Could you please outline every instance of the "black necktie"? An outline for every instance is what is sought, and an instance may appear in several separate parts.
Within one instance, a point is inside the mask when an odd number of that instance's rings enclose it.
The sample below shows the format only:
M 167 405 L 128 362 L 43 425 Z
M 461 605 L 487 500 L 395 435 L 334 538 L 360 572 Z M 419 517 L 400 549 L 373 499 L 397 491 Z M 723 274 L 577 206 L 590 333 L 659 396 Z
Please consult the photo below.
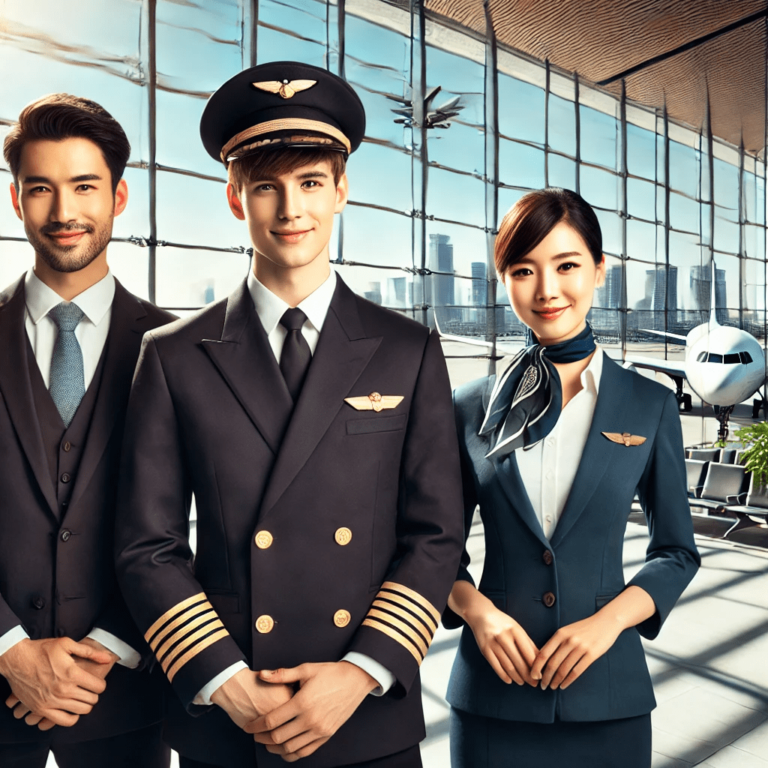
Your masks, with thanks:
M 308 344 L 301 331 L 307 318 L 304 312 L 297 308 L 287 309 L 279 323 L 288 330 L 283 346 L 280 361 L 280 368 L 294 403 L 297 401 L 312 357 Z

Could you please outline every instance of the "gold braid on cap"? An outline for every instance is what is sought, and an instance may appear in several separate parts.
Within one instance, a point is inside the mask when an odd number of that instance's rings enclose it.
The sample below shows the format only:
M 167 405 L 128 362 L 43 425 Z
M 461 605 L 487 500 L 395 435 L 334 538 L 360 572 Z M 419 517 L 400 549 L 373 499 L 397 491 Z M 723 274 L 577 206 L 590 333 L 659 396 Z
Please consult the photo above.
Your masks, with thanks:
M 226 164 L 230 151 L 240 143 L 256 136 L 283 130 L 298 130 L 315 131 L 335 138 L 344 146 L 348 153 L 351 152 L 351 144 L 349 140 L 341 131 L 326 123 L 318 121 L 296 118 L 286 118 L 288 119 L 270 121 L 253 126 L 237 134 L 228 141 L 222 149 L 220 155 L 222 162 Z

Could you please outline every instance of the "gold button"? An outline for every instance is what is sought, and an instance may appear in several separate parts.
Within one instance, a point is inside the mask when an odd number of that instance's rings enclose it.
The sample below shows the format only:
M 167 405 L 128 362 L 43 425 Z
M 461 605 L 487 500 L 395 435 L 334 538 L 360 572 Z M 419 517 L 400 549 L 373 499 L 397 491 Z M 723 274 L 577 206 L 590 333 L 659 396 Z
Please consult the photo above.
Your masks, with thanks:
M 263 550 L 268 548 L 272 545 L 273 541 L 273 537 L 271 533 L 267 531 L 261 531 L 255 535 L 255 543 L 258 548 Z
M 347 611 L 342 609 L 337 611 L 334 615 L 334 624 L 338 627 L 342 628 L 348 625 L 351 619 L 351 614 Z
M 258 632 L 264 634 L 271 632 L 273 628 L 275 623 L 272 617 L 268 615 L 263 615 L 258 617 L 257 621 L 255 622 L 255 626 Z
M 341 546 L 345 546 L 351 541 L 352 537 L 352 533 L 350 529 L 346 527 L 341 527 L 336 530 L 334 537 L 336 542 Z

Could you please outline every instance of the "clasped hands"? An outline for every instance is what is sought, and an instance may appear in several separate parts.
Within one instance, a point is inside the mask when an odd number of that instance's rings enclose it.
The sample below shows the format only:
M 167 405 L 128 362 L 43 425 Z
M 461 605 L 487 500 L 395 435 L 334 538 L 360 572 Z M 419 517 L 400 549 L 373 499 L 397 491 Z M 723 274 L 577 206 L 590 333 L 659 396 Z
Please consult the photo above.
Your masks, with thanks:
M 597 659 L 610 649 L 624 628 L 610 616 L 599 612 L 585 619 L 561 628 L 539 649 L 520 625 L 507 614 L 496 608 L 488 601 L 489 605 L 466 617 L 481 651 L 497 675 L 506 683 L 514 682 L 521 686 L 526 684 L 543 689 L 566 689 Z
M 27 724 L 45 731 L 57 725 L 69 727 L 75 724 L 80 717 L 89 713 L 106 687 L 105 678 L 119 657 L 96 641 L 86 637 L 80 642 L 65 637 L 39 640 L 22 640 L 0 656 L 0 672 L 9 682 L 12 692 L 5 702 L 17 719 L 24 719 Z
M 267 751 L 281 756 L 287 762 L 294 762 L 313 753 L 332 736 L 354 712 L 363 700 L 379 684 L 361 668 L 348 662 L 341 661 L 332 663 L 308 663 L 289 669 L 253 671 L 242 669 L 215 691 L 211 698 L 213 702 L 225 710 L 234 723 L 253 736 L 255 741 L 266 746 Z

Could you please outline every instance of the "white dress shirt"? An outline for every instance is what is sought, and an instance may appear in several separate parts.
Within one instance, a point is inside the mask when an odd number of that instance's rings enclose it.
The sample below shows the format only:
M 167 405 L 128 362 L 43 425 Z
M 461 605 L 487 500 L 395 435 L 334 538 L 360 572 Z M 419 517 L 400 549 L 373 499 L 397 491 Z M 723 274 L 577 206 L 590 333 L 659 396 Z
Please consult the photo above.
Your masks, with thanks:
M 276 359 L 279 364 L 287 331 L 279 322 L 283 315 L 291 307 L 262 284 L 251 271 L 247 279 L 247 286 L 254 303 L 257 314 L 263 326 Z M 306 314 L 307 318 L 302 328 L 302 333 L 313 355 L 336 287 L 336 273 L 332 268 L 328 279 L 297 306 Z M 391 671 L 367 655 L 356 652 L 348 652 L 342 660 L 355 664 L 366 672 L 377 681 L 380 686 L 371 693 L 379 697 L 387 692 L 395 682 L 395 678 Z M 237 662 L 214 677 L 196 696 L 192 703 L 203 705 L 211 704 L 210 696 L 223 684 L 242 669 L 247 669 L 245 662 Z
M 115 292 L 115 279 L 109 271 L 106 276 L 73 299 L 84 315 L 74 332 L 83 353 L 84 380 L 86 391 L 91 383 L 105 345 L 110 325 L 112 304 Z M 33 270 L 28 270 L 25 279 L 25 328 L 46 388 L 50 387 L 50 365 L 58 329 L 47 313 L 64 300 L 36 276 Z M 101 629 L 95 628 L 87 635 L 120 657 L 118 663 L 129 668 L 138 666 L 140 659 L 139 653 L 115 636 Z M 22 626 L 18 625 L 0 637 L 0 655 L 28 636 Z
M 521 479 L 547 540 L 551 539 L 560 518 L 577 472 L 592 421 L 597 400 L 604 353 L 599 346 L 589 364 L 581 375 L 582 390 L 567 403 L 551 433 L 528 450 L 517 450 L 515 454 Z

